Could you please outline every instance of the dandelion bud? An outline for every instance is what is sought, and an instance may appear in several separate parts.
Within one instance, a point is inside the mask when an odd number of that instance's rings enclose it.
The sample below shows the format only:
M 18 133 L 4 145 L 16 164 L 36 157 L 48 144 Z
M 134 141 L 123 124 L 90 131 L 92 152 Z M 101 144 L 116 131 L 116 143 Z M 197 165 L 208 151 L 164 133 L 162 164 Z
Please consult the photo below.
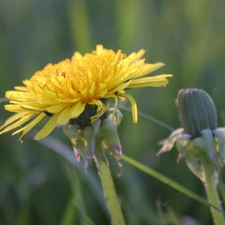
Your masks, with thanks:
M 175 144 L 179 153 L 177 161 L 178 163 L 181 158 L 185 157 L 186 162 L 190 170 L 200 179 L 205 182 L 207 177 L 205 174 L 205 168 L 212 178 L 214 183 L 218 184 L 218 176 L 221 168 L 225 163 L 225 128 L 218 128 L 217 125 L 218 120 L 216 108 L 213 101 L 209 95 L 203 90 L 194 88 L 196 89 L 182 89 L 178 92 L 177 103 L 179 117 L 182 127 L 175 130 L 172 133 L 167 139 L 163 141 L 163 145 L 158 154 L 159 155 L 172 149 Z
M 207 129 L 213 130 L 217 128 L 217 113 L 216 108 L 213 101 L 209 95 L 204 91 L 200 89 L 181 89 L 178 94 L 177 102 L 180 121 L 186 133 L 190 134 L 194 137 L 201 136 L 201 131 Z

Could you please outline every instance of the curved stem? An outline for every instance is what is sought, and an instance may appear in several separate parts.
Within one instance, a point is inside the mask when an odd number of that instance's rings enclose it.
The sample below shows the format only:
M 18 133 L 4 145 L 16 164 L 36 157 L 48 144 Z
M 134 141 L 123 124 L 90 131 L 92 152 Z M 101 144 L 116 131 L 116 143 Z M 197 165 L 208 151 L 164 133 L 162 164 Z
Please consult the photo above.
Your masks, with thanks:
M 221 203 L 221 201 L 220 201 L 217 189 L 217 185 L 218 181 L 216 172 L 210 169 L 210 167 L 208 163 L 203 160 L 202 159 L 202 163 L 205 176 L 204 183 L 208 198 L 209 202 L 216 206 L 218 208 L 222 210 Z M 225 219 L 223 214 L 217 210 L 211 207 L 211 212 L 213 219 L 215 225 L 225 225 Z
M 123 217 L 119 203 L 112 178 L 110 169 L 105 163 L 100 160 L 99 159 L 100 168 L 99 177 L 100 177 L 104 193 L 105 200 L 106 200 L 109 212 L 111 217 L 112 223 L 114 225 L 125 225 L 124 219 Z

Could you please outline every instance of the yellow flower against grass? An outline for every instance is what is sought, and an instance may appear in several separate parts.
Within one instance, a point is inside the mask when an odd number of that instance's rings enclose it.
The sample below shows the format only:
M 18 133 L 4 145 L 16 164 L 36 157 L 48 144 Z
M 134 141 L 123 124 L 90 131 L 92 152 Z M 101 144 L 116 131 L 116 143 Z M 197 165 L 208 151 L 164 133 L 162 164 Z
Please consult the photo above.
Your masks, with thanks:
M 1 134 L 16 129 L 17 129 L 13 134 L 23 133 L 19 140 L 22 141 L 25 134 L 29 132 L 33 127 L 46 117 L 50 118 L 42 129 L 36 134 L 35 139 L 39 140 L 47 136 L 58 125 L 64 125 L 76 120 L 86 115 L 91 123 L 100 118 L 107 111 L 107 99 L 113 98 L 116 106 L 119 97 L 127 98 L 131 102 L 132 110 L 133 122 L 137 123 L 137 106 L 133 97 L 125 92 L 126 89 L 151 86 L 156 87 L 167 85 L 168 81 L 167 79 L 173 75 L 165 74 L 156 76 L 142 77 L 148 74 L 163 66 L 163 63 L 147 64 L 142 57 L 145 51 L 141 50 L 135 54 L 135 52 L 127 56 L 119 50 L 116 52 L 106 49 L 101 45 L 97 45 L 96 50 L 91 53 L 83 55 L 76 51 L 71 60 L 67 59 L 57 64 L 49 64 L 42 70 L 35 73 L 30 80 L 23 81 L 24 86 L 16 86 L 15 90 L 7 91 L 5 96 L 10 100 L 9 104 L 5 106 L 5 109 L 16 114 L 7 119 L 1 128 Z

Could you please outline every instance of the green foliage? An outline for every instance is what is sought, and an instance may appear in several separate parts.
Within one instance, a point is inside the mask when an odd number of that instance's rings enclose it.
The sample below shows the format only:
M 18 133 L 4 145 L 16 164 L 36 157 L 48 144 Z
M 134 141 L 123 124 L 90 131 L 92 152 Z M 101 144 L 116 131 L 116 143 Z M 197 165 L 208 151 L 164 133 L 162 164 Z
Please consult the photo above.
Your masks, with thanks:
M 28 1 L 22 0 L 14 1 L 0 0 L 0 74 L 1 78 L 0 87 L 0 97 L 4 97 L 5 91 L 22 84 L 22 80 L 31 77 L 35 71 L 41 69 L 48 63 L 55 63 L 71 56 L 75 50 L 85 53 L 95 48 L 95 44 L 103 44 L 106 48 L 121 49 L 128 54 L 141 48 L 146 49 L 146 62 L 165 62 L 166 66 L 157 73 L 170 73 L 175 74 L 166 88 L 148 88 L 133 90 L 133 94 L 137 102 L 139 110 L 175 128 L 180 127 L 175 104 L 175 99 L 180 88 L 194 87 L 201 88 L 207 91 L 213 98 L 219 114 L 219 126 L 223 126 L 221 118 L 225 107 L 224 97 L 225 71 L 224 66 L 225 50 L 224 39 L 225 33 L 224 29 L 225 17 L 224 10 L 225 2 L 221 0 L 191 0 L 187 1 L 139 0 L 110 1 L 96 0 L 70 0 Z M 72 167 L 67 160 L 75 161 L 71 144 L 61 129 L 56 129 L 52 134 L 59 143 L 51 140 L 36 142 L 32 140 L 32 134 L 26 137 L 23 144 L 9 134 L 0 135 L 0 223 L 7 225 L 38 225 L 111 224 L 94 163 L 88 169 L 88 175 L 84 171 L 82 162 Z M 178 218 L 185 220 L 195 218 L 197 224 L 211 225 L 212 223 L 208 207 L 191 199 L 125 163 L 121 172 L 116 163 L 112 160 L 111 164 L 115 183 L 127 224 L 132 225 L 161 225 L 178 224 Z M 140 117 L 138 124 L 132 124 L 132 118 L 129 112 L 123 111 L 124 117 L 118 130 L 124 154 L 156 170 L 199 195 L 205 198 L 202 184 L 190 172 L 183 161 L 176 165 L 177 150 L 173 149 L 170 153 L 157 157 L 156 154 L 159 149 L 158 142 L 167 137 L 170 131 L 154 122 Z M 60 147 L 60 143 L 65 143 L 67 156 L 57 154 L 51 150 L 51 146 Z M 0 124 L 11 114 L 4 111 L 3 103 L 0 104 Z M 156 205 L 160 202 L 160 208 Z

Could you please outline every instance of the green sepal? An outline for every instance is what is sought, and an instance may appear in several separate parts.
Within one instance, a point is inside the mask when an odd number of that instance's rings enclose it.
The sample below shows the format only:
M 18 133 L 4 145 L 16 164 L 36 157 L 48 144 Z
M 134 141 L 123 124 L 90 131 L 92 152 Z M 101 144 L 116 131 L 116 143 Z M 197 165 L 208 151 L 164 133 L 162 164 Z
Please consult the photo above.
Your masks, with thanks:
M 178 156 L 177 161 L 178 162 L 184 157 L 187 151 L 188 146 L 190 142 L 191 136 L 192 135 L 187 134 L 183 134 L 179 137 L 178 138 L 176 142 L 176 147 L 179 152 Z
M 179 128 L 179 129 L 174 130 L 168 138 L 164 140 L 159 143 L 160 145 L 161 143 L 162 147 L 157 154 L 157 156 L 161 156 L 160 155 L 169 151 L 173 148 L 175 143 L 178 138 L 178 137 L 182 135 L 184 130 L 183 128 Z
M 205 147 L 204 148 L 206 151 L 210 159 L 213 163 L 216 163 L 216 151 L 214 141 L 213 135 L 211 130 L 209 129 L 205 129 L 201 131 L 201 134 L 203 138 Z
M 214 130 L 213 133 L 217 142 L 218 146 L 218 151 L 220 156 L 224 161 L 225 159 L 225 129 L 223 128 L 218 128 Z
M 200 179 L 201 179 L 203 182 L 205 178 L 204 174 L 204 170 L 203 172 L 202 167 L 199 160 L 197 159 L 195 154 L 192 148 L 190 147 L 186 153 L 185 158 L 188 168 Z
M 96 120 L 91 126 L 88 126 L 83 129 L 84 130 L 79 130 L 79 138 L 82 139 L 85 144 L 85 148 L 83 149 L 82 150 L 82 155 L 84 159 L 85 163 L 85 169 L 87 169 L 88 165 L 92 163 L 93 157 L 95 153 L 95 138 L 99 130 L 100 125 L 101 121 L 100 120 Z
M 101 132 L 105 133 L 104 134 L 104 142 L 105 148 L 109 150 L 109 152 L 115 156 L 116 157 L 120 159 L 122 155 L 122 148 L 121 146 L 119 137 L 117 132 L 117 128 L 116 124 L 110 119 L 108 118 L 102 121 L 101 129 L 102 128 Z

